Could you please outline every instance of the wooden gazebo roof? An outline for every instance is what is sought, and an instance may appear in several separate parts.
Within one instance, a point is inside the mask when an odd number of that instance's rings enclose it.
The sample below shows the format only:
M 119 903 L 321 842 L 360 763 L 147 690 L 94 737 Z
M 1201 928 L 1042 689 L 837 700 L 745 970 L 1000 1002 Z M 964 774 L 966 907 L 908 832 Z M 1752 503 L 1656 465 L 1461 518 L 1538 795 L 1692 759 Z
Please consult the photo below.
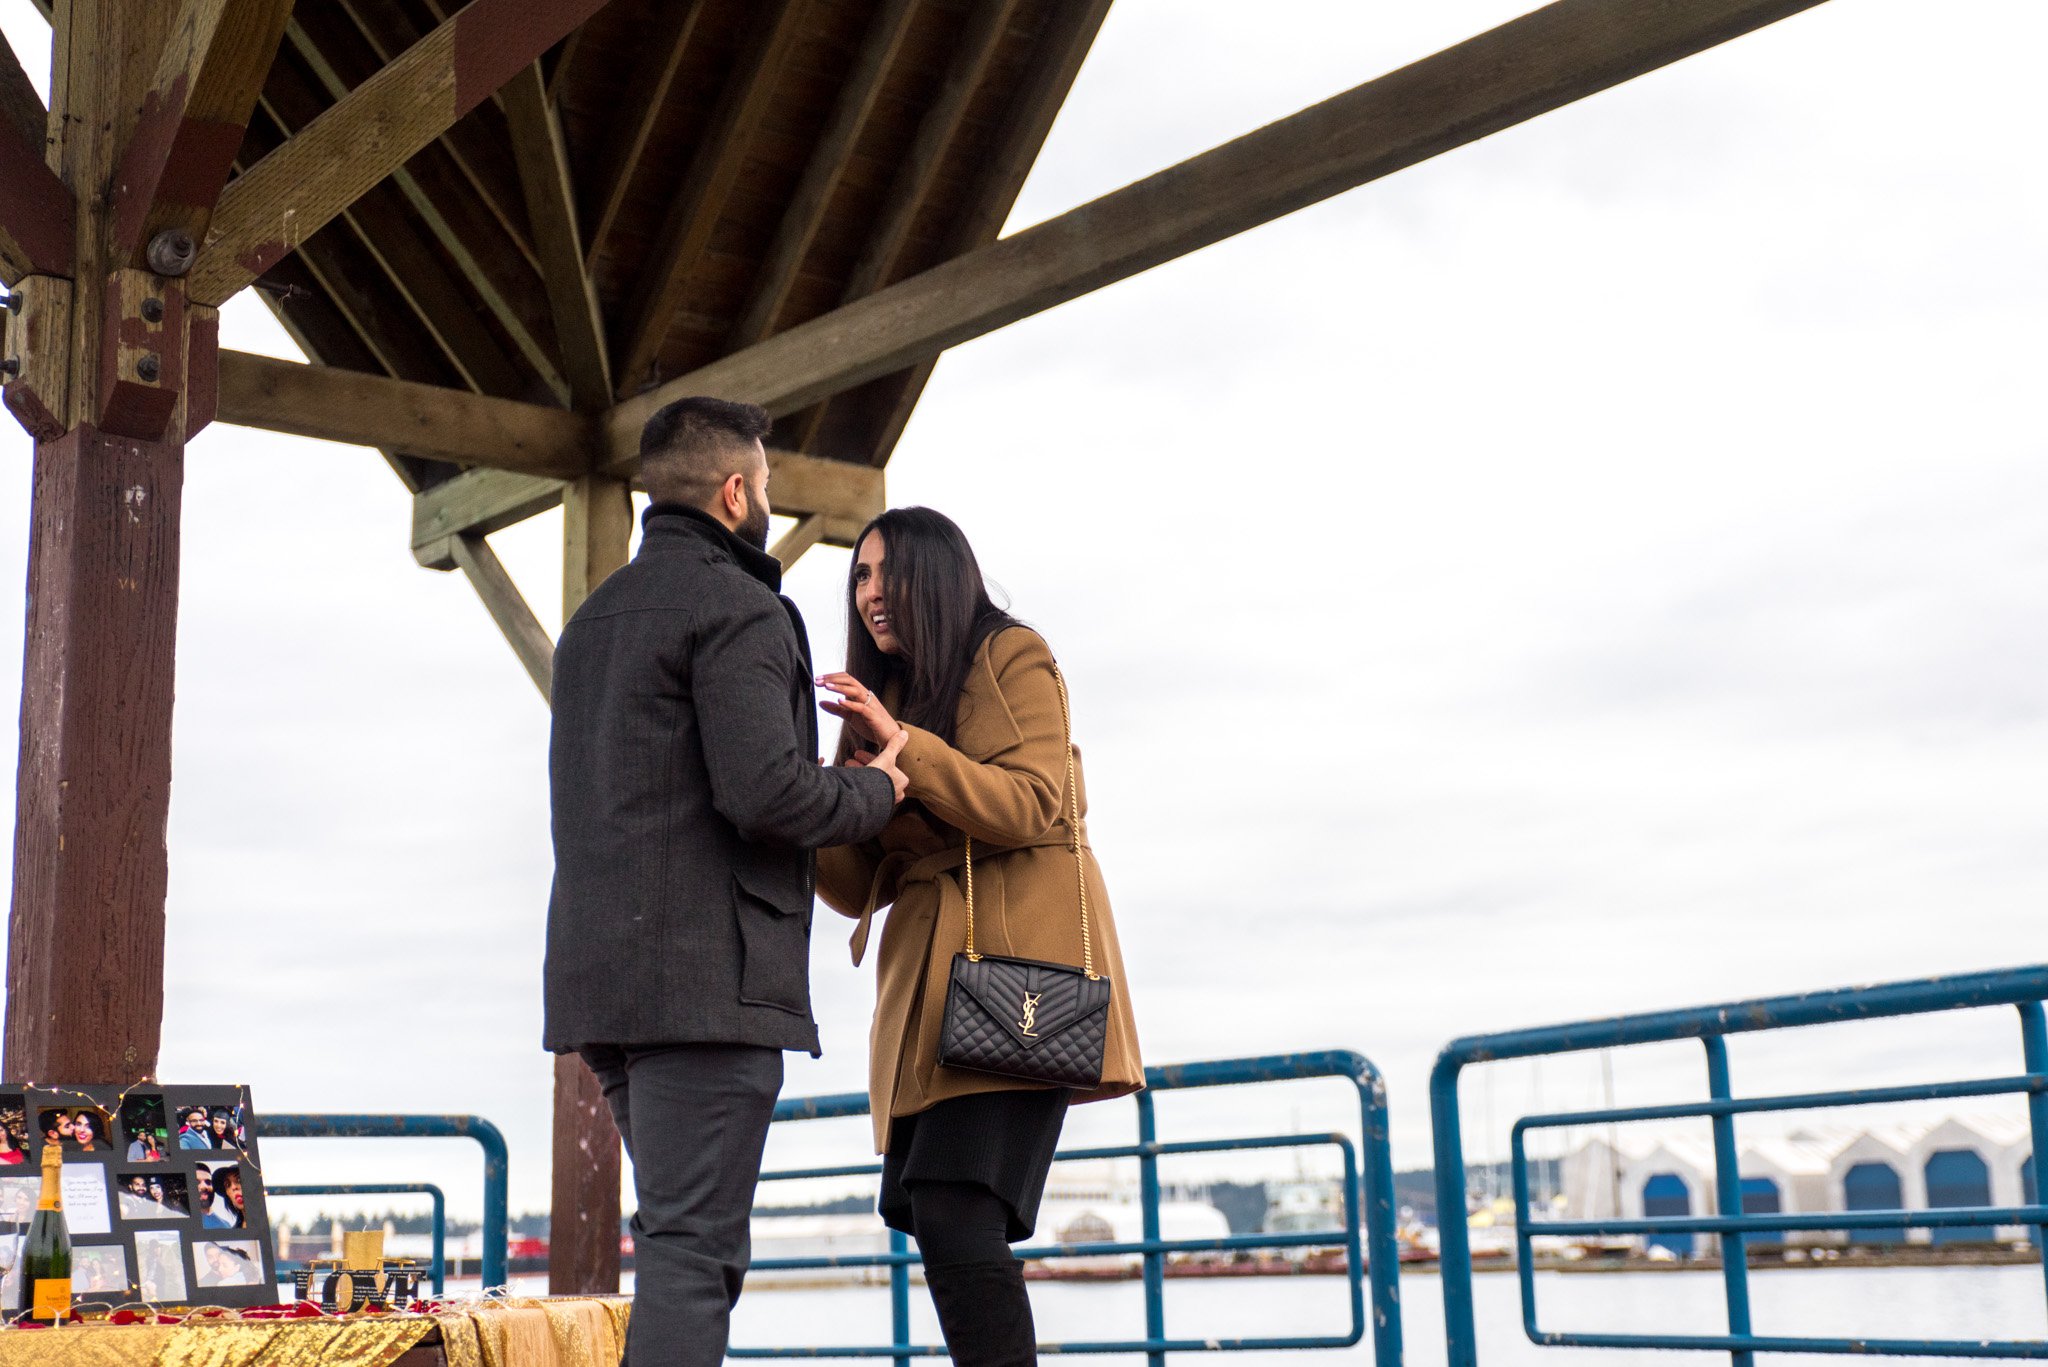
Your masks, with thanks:
M 1107 8 L 1106 0 L 850 0 L 613 0 L 543 58 L 538 72 L 484 102 L 265 274 L 275 309 L 310 357 L 329 365 L 590 413 L 995 239 Z M 443 0 L 300 0 L 293 10 L 241 150 L 241 165 L 255 163 L 448 17 Z M 932 368 L 926 361 L 780 418 L 772 446 L 875 467 L 885 463 Z M 452 465 L 401 457 L 399 467 L 415 491 L 448 478 Z
M 565 614 L 628 557 L 639 430 L 658 405 L 690 393 L 753 401 L 774 414 L 772 502 L 799 521 L 775 549 L 786 564 L 822 539 L 844 544 L 885 501 L 883 466 L 944 349 L 1772 23 L 1822 0 L 1554 0 L 1530 13 L 1008 237 L 997 236 L 1107 10 L 1109 0 L 466 0 L 62 0 L 55 15 L 51 109 L 0 43 L 0 282 L 8 286 L 0 396 L 37 440 L 5 1038 L 7 1076 L 130 1083 L 154 1073 L 158 1047 L 184 444 L 214 419 L 382 449 L 413 494 L 412 552 L 423 565 L 465 571 L 544 696 L 554 645 L 487 546 L 490 532 L 561 504 Z M 618 1144 L 593 1078 L 572 1055 L 557 1061 L 551 1286 L 564 1292 L 617 1286 Z M 219 305 L 255 284 L 316 365 L 220 350 Z

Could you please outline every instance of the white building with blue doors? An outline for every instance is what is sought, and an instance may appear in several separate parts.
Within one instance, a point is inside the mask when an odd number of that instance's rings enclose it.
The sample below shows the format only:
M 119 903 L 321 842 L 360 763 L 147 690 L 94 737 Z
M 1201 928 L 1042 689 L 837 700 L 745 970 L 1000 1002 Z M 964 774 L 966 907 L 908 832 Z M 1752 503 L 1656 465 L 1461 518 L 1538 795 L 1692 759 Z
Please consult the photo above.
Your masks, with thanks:
M 1924 1123 L 1863 1128 L 1812 1126 L 1753 1140 L 1738 1135 L 1744 1214 L 1813 1213 L 1875 1209 L 2022 1205 L 2034 1201 L 2035 1173 L 2028 1129 L 2023 1119 L 1986 1113 Z M 1612 1149 L 1605 1133 L 1573 1148 L 1561 1163 L 1564 1219 L 1636 1218 L 1714 1212 L 1714 1150 L 1704 1121 L 1695 1129 L 1660 1131 L 1647 1126 L 1616 1127 Z M 1979 1241 L 2023 1242 L 2031 1236 L 2025 1227 L 2004 1226 L 1889 1231 L 1789 1231 L 1778 1241 L 1788 1246 L 1857 1242 L 1879 1244 Z M 1658 1235 L 1648 1243 L 1681 1257 L 1712 1248 L 1707 1235 Z

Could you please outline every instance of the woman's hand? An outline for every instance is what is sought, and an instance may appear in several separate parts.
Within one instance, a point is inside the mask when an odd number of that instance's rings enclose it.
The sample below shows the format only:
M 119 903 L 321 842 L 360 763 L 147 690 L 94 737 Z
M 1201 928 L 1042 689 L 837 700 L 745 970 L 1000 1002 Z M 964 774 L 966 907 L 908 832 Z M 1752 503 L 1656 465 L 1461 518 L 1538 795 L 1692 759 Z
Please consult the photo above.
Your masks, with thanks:
M 874 745 L 885 746 L 894 741 L 903 730 L 888 712 L 878 695 L 848 673 L 841 672 L 826 675 L 816 680 L 819 686 L 840 694 L 844 700 L 826 700 L 821 704 L 824 710 L 850 723 L 858 735 Z

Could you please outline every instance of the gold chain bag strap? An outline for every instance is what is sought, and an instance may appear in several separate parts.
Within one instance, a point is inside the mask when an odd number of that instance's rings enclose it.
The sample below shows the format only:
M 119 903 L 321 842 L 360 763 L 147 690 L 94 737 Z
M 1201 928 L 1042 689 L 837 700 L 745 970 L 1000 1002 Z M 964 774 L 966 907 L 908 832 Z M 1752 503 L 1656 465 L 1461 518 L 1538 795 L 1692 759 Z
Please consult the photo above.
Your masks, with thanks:
M 1047 1085 L 1092 1090 L 1102 1081 L 1112 983 L 1094 970 L 1070 707 L 1063 677 L 1055 665 L 1066 744 L 1066 785 L 1062 811 L 1068 818 L 1076 873 L 1082 937 L 1083 966 L 976 953 L 974 925 L 973 842 L 966 836 L 963 888 L 967 919 L 966 947 L 954 957 L 939 1044 L 939 1064 Z

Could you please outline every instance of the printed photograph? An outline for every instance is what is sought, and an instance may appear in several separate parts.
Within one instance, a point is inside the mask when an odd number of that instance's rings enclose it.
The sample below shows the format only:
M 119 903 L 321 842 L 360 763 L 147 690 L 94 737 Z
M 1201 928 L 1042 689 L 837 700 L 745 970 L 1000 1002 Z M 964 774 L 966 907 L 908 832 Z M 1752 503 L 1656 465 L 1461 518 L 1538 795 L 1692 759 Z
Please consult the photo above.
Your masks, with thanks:
M 176 1142 L 180 1150 L 208 1150 L 215 1147 L 211 1114 L 208 1107 L 195 1105 L 179 1108 L 177 1112 L 178 1126 Z
M 60 1143 L 66 1152 L 95 1153 L 110 1153 L 113 1148 L 113 1128 L 106 1113 L 96 1108 L 79 1107 L 75 1108 L 44 1108 L 39 1115 L 39 1125 L 45 1141 Z
M 0 1226 L 25 1227 L 31 1218 L 40 1197 L 41 1180 L 39 1176 L 0 1176 Z
M 74 1297 L 91 1294 L 125 1293 L 129 1287 L 125 1247 L 121 1245 L 74 1246 L 72 1253 L 72 1290 Z
M 24 1165 L 30 1163 L 29 1144 L 25 1100 L 23 1096 L 0 1094 L 0 1166 Z
M 126 1159 L 131 1162 L 157 1162 L 166 1160 L 169 1142 L 164 1099 L 159 1095 L 131 1095 L 122 1103 L 120 1115 L 123 1136 L 126 1140 Z
M 184 1219 L 190 1214 L 187 1179 L 183 1174 L 173 1172 L 125 1173 L 117 1175 L 120 1217 L 124 1220 Z
M 137 1232 L 134 1237 L 137 1259 L 137 1290 L 142 1299 L 154 1302 L 182 1301 L 188 1294 L 179 1233 L 169 1230 L 146 1230 Z
M 247 1223 L 244 1201 L 244 1191 L 240 1164 L 231 1163 L 199 1164 L 195 1175 L 201 1200 L 198 1209 L 206 1228 L 244 1228 Z
M 198 1286 L 205 1288 L 261 1285 L 263 1281 L 263 1268 L 260 1243 L 255 1240 L 196 1241 L 194 1247 Z
M 213 1138 L 212 1147 L 217 1150 L 240 1149 L 244 1147 L 242 1116 L 242 1107 L 212 1107 L 210 1120 Z

